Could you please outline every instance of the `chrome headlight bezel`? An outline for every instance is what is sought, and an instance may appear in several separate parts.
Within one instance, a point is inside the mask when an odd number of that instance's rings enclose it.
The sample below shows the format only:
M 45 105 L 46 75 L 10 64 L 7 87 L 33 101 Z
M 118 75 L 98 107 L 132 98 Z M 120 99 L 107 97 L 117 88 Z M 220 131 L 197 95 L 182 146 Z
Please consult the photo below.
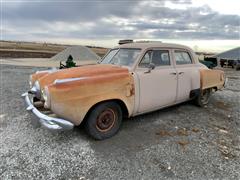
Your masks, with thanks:
M 42 89 L 41 92 L 41 96 L 45 102 L 46 100 L 47 102 L 47 97 L 46 93 L 44 89 Z
M 41 98 L 40 85 L 38 81 L 36 81 L 32 87 L 30 91 L 30 92 L 36 96 L 36 97 L 40 99 Z
M 30 89 L 31 89 L 33 85 L 32 82 L 32 75 L 30 75 L 29 78 L 29 83 Z
M 34 83 L 34 87 L 35 86 L 37 91 L 40 91 L 40 86 L 39 81 L 37 81 Z
M 41 90 L 41 94 L 44 101 L 44 107 L 46 108 L 50 108 L 50 94 L 47 86 L 45 86 L 45 88 Z

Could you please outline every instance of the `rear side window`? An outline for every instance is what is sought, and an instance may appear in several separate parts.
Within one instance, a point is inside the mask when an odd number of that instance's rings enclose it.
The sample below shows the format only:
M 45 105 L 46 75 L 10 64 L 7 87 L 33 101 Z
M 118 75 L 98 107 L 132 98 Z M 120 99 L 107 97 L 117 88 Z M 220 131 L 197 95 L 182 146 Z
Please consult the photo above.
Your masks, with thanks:
M 170 59 L 168 50 L 149 50 L 151 51 L 147 51 L 139 65 L 139 67 L 148 67 L 150 63 L 152 63 L 156 66 L 163 66 L 170 65 Z
M 176 63 L 177 65 L 188 64 L 192 64 L 192 60 L 189 54 L 190 53 L 188 53 L 184 51 L 176 51 L 174 52 Z

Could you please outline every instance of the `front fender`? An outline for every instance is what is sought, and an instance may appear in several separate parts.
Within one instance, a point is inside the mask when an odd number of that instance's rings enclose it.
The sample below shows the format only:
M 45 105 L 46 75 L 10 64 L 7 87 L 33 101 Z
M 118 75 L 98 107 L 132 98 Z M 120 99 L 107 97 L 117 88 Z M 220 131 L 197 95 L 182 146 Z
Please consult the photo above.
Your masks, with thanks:
M 128 73 L 119 73 L 111 75 L 104 75 L 82 79 L 65 83 L 55 84 L 49 86 L 50 99 L 51 103 L 51 110 L 60 117 L 68 119 L 76 125 L 80 124 L 86 115 L 89 110 L 96 104 L 103 101 L 115 99 L 120 100 L 125 104 L 127 108 L 130 116 L 132 114 L 134 106 L 134 84 L 133 78 L 131 74 L 127 72 Z

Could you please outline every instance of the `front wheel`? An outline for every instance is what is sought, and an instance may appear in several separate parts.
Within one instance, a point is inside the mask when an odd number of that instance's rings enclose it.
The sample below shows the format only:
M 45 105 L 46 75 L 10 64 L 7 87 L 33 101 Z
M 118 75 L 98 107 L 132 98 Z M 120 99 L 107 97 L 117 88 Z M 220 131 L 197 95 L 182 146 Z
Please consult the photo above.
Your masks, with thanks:
M 200 93 L 197 97 L 196 96 L 195 102 L 198 106 L 203 107 L 209 103 L 210 98 L 212 90 L 211 87 L 210 89 L 206 89 L 201 92 Z
M 86 120 L 85 127 L 85 128 L 89 135 L 93 137 L 94 139 L 101 140 L 111 137 L 117 133 L 120 127 L 122 120 L 122 112 L 121 108 L 117 103 L 113 102 L 105 102 L 98 105 L 91 111 Z

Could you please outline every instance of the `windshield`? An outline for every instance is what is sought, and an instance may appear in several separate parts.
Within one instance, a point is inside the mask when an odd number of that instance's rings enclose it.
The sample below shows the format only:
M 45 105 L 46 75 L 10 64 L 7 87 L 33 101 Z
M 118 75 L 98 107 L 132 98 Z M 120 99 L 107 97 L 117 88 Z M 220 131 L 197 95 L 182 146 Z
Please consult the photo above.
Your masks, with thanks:
M 107 54 L 101 62 L 101 64 L 113 64 L 126 66 L 130 66 L 134 63 L 138 56 L 141 50 L 142 49 L 113 49 Z

